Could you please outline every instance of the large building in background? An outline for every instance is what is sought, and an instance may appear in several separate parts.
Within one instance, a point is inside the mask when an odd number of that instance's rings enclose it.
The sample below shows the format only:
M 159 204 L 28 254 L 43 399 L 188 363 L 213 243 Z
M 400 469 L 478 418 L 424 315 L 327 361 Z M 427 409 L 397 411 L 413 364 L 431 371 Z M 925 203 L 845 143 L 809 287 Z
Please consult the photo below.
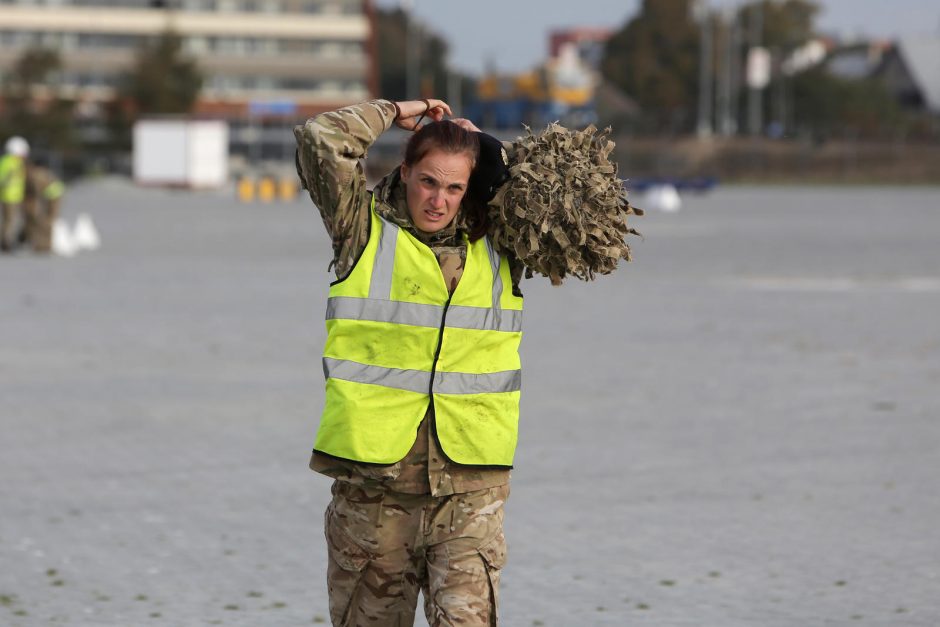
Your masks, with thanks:
M 185 52 L 196 60 L 205 78 L 196 112 L 238 120 L 274 113 L 301 117 L 369 98 L 376 90 L 377 77 L 372 46 L 371 6 L 369 0 L 0 0 L 0 81 L 26 49 L 39 47 L 59 51 L 64 67 L 55 82 L 60 95 L 76 99 L 85 111 L 114 98 L 119 79 L 132 65 L 141 40 L 170 30 L 181 36 Z

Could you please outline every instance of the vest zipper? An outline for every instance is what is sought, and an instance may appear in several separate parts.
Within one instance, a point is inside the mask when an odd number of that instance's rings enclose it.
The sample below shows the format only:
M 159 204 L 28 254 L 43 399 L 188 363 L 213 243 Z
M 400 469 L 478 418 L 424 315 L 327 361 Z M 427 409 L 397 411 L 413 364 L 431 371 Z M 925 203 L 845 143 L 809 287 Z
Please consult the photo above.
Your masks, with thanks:
M 444 304 L 440 323 L 438 341 L 432 363 L 428 390 L 429 396 L 429 402 L 431 421 L 430 430 L 437 444 L 437 448 L 445 458 L 453 463 L 447 455 L 441 443 L 437 430 L 437 426 L 436 409 L 434 403 L 434 381 L 436 374 L 436 370 L 443 343 L 443 334 L 445 329 L 447 313 L 453 297 L 453 292 L 448 291 L 448 298 Z M 430 457 L 428 461 L 430 464 Z
M 434 380 L 436 373 L 436 369 L 443 342 L 443 335 L 445 327 L 447 312 L 452 299 L 451 293 L 444 305 L 441 322 L 439 330 L 439 337 L 433 361 L 429 385 L 429 396 L 431 427 L 430 430 L 434 438 L 440 453 L 449 462 L 454 463 L 446 453 L 438 435 L 436 409 L 434 405 Z
M 434 379 L 436 372 L 436 368 L 442 347 L 443 339 L 443 335 L 445 327 L 447 312 L 452 299 L 452 293 L 448 298 L 444 305 L 439 331 L 438 341 L 433 361 L 429 385 L 429 395 L 433 406 L 433 391 Z

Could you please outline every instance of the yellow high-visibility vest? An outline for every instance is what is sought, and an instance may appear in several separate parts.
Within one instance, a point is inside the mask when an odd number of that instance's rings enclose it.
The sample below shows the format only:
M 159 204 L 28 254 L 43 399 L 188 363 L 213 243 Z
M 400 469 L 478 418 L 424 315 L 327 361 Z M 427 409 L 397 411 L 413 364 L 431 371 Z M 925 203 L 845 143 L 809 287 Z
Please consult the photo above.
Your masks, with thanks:
M 0 157 L 0 202 L 11 204 L 18 204 L 23 202 L 25 194 L 26 172 L 24 160 L 20 157 L 11 154 L 7 154 Z
M 60 198 L 64 195 L 65 187 L 61 181 L 53 180 L 42 191 L 42 196 L 48 200 L 55 200 Z
M 327 338 L 322 359 L 326 381 L 325 402 L 314 450 L 339 458 L 383 465 L 400 461 L 414 444 L 418 427 L 433 402 L 437 438 L 445 455 L 452 461 L 463 465 L 511 466 L 518 436 L 521 367 L 519 354 L 523 299 L 513 295 L 508 261 L 495 252 L 487 236 L 467 245 L 467 256 L 462 277 L 450 296 L 434 251 L 405 230 L 375 214 L 373 196 L 369 242 L 348 277 L 331 285 L 326 316 Z

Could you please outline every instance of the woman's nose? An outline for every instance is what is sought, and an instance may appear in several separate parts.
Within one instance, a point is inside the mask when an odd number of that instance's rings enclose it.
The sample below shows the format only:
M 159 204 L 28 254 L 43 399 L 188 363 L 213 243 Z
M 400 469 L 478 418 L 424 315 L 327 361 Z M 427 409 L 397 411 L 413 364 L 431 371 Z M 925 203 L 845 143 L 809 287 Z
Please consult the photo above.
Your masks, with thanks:
M 445 200 L 444 195 L 441 191 L 435 191 L 431 197 L 431 201 L 432 207 L 437 208 L 435 209 L 443 208 L 445 204 Z

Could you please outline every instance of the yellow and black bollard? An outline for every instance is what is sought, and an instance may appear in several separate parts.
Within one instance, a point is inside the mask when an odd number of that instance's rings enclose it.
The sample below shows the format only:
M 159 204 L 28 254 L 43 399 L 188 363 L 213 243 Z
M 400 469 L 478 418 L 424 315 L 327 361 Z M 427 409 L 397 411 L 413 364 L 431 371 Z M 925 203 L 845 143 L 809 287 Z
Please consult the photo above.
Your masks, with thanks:
M 269 203 L 276 201 L 285 202 L 294 202 L 299 194 L 299 187 L 297 181 L 290 177 L 276 177 L 271 175 L 255 176 L 245 175 L 238 179 L 236 188 L 238 201 L 246 203 L 258 202 Z
M 297 185 L 293 179 L 287 178 L 280 178 L 278 186 L 278 194 L 280 200 L 290 202 L 295 200 L 298 194 Z
M 254 180 L 248 177 L 243 177 L 238 180 L 237 187 L 237 193 L 239 201 L 244 202 L 253 202 L 255 198 L 255 184 Z
M 272 202 L 276 196 L 276 186 L 273 178 L 267 176 L 261 178 L 258 184 L 257 194 L 260 201 L 266 203 Z

